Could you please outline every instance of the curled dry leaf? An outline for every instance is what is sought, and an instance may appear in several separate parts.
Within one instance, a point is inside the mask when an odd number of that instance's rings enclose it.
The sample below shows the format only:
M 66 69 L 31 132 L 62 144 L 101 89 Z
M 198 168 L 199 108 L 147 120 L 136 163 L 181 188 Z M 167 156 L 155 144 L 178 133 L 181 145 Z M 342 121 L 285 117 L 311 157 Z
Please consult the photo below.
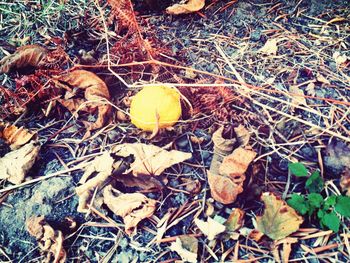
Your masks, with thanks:
M 107 151 L 105 153 L 97 157 L 92 161 L 85 167 L 85 171 L 82 177 L 79 182 L 81 185 L 75 188 L 77 194 L 79 198 L 79 204 L 77 210 L 79 212 L 85 212 L 89 211 L 87 204 L 90 202 L 94 192 L 97 187 L 101 187 L 112 173 L 113 169 L 114 160 Z M 99 207 L 102 203 L 99 198 L 95 198 L 94 203 Z M 90 178 L 94 173 L 95 175 L 94 177 Z M 97 203 L 100 202 L 100 204 Z
M 56 76 L 54 79 L 58 80 L 59 83 L 56 82 L 57 85 L 62 88 L 67 90 L 67 95 L 71 96 L 73 91 L 70 86 L 84 91 L 84 95 L 85 99 L 79 98 L 74 98 L 60 99 L 59 102 L 70 111 L 74 113 L 75 112 L 80 110 L 92 113 L 98 110 L 98 115 L 96 120 L 94 123 L 83 121 L 88 130 L 94 130 L 102 127 L 107 121 L 108 116 L 111 111 L 112 107 L 109 103 L 110 96 L 109 91 L 104 81 L 95 74 L 91 72 L 84 70 L 76 70 L 68 73 L 68 74 Z
M 10 146 L 11 150 L 17 149 L 31 140 L 35 134 L 35 133 L 28 130 L 22 127 L 18 128 L 17 126 L 11 125 L 5 125 L 0 123 L 0 130 L 1 130 L 2 126 L 3 128 L 2 132 L 0 131 L 0 138 L 3 138 Z
M 191 153 L 187 153 L 179 151 L 174 150 L 168 151 L 154 145 L 150 145 L 138 143 L 127 143 L 115 146 L 112 150 L 112 152 L 119 156 L 123 157 L 134 156 L 134 161 L 131 165 L 130 169 L 126 173 L 132 172 L 133 175 L 137 177 L 142 176 L 158 176 L 166 169 L 173 165 L 184 161 L 192 157 Z
M 192 13 L 200 10 L 204 7 L 205 3 L 205 0 L 189 0 L 185 3 L 179 4 L 175 4 L 167 8 L 166 11 L 169 14 L 175 15 L 186 14 Z
M 40 148 L 36 140 L 28 143 L 20 148 L 12 151 L 8 153 L 0 159 L 0 179 L 5 179 L 14 184 L 19 184 L 23 182 L 26 174 L 30 170 L 34 163 L 39 152 Z
M 342 191 L 346 192 L 346 195 L 349 196 L 350 196 L 350 168 L 346 168 L 343 172 L 341 176 L 340 185 L 342 189 Z
M 116 196 L 113 192 L 112 186 L 108 185 L 110 186 L 105 187 L 103 193 L 103 198 L 104 202 L 113 213 L 117 215 L 122 217 L 125 225 L 125 230 L 128 235 L 132 234 L 140 221 L 144 219 L 152 216 L 156 208 L 156 201 L 148 198 L 144 195 L 139 193 L 125 194 L 121 194 Z
M 233 151 L 233 153 L 225 157 L 219 168 L 217 173 L 213 173 L 212 171 L 208 171 L 208 181 L 210 186 L 211 192 L 212 197 L 217 201 L 226 204 L 233 203 L 236 199 L 239 194 L 243 192 L 243 184 L 246 177 L 244 175 L 249 165 L 254 159 L 256 155 L 254 151 L 239 147 Z
M 198 245 L 198 241 L 195 237 L 187 236 L 179 236 L 181 237 L 177 237 L 175 242 L 171 243 L 170 248 L 173 252 L 174 251 L 179 254 L 183 261 L 192 263 L 196 263 L 197 261 Z
M 42 253 L 46 254 L 46 258 L 45 262 L 49 262 L 62 263 L 66 262 L 66 252 L 63 247 L 63 242 L 64 238 L 62 232 L 54 229 L 46 222 L 43 216 L 33 217 L 27 220 L 26 225 L 27 223 L 27 229 L 31 236 L 33 236 L 38 241 L 38 245 L 42 252 Z
M 258 230 L 274 240 L 278 240 L 284 238 L 298 230 L 300 226 L 303 221 L 303 218 L 297 214 L 295 210 L 289 206 L 280 198 L 271 193 L 267 192 L 268 193 L 263 193 L 261 198 L 265 205 L 265 207 L 263 215 L 256 218 L 256 226 L 257 230 Z
M 197 226 L 201 231 L 201 232 L 207 236 L 209 240 L 214 240 L 215 237 L 226 230 L 226 227 L 213 219 L 210 217 L 209 216 L 207 222 L 204 221 L 197 218 L 194 221 Z
M 278 49 L 277 45 L 278 41 L 277 39 L 268 39 L 266 43 L 264 45 L 259 51 L 267 55 L 276 55 L 278 50 Z
M 28 66 L 39 67 L 41 66 L 48 53 L 47 49 L 38 45 L 27 45 L 18 48 L 15 53 L 5 57 L 0 61 L 0 73 L 7 73 L 13 69 L 16 68 L 18 69 L 23 68 Z

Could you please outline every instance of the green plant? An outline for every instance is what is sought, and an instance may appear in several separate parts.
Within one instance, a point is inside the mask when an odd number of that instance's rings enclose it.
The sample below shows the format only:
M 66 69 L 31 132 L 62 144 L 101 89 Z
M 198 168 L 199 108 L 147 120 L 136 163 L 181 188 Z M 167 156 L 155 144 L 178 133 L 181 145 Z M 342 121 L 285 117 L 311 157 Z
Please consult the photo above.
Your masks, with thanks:
M 338 232 L 340 227 L 340 216 L 350 217 L 350 197 L 339 195 L 331 195 L 325 198 L 322 194 L 322 191 L 324 187 L 324 182 L 318 171 L 314 171 L 308 178 L 305 183 L 305 188 L 310 193 L 303 195 L 294 193 L 287 201 L 287 203 L 302 215 L 307 215 L 310 217 L 315 216 L 323 228 L 327 228 L 335 232 Z M 308 172 L 305 166 L 300 163 L 292 163 L 288 165 L 290 173 L 298 177 L 308 177 Z

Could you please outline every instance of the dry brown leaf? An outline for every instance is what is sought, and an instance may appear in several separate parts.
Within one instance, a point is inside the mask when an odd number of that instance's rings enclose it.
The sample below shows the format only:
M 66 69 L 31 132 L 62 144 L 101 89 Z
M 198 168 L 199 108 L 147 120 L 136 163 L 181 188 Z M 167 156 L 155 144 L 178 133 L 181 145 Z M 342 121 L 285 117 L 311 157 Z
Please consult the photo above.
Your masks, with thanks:
M 198 241 L 195 237 L 187 236 L 179 236 L 181 237 L 177 237 L 175 242 L 171 243 L 170 248 L 173 252 L 174 251 L 179 254 L 183 261 L 192 263 L 196 263 L 197 261 L 198 245 Z
M 253 151 L 249 150 L 239 147 L 233 151 L 233 153 L 225 157 L 224 158 L 220 166 L 217 174 L 215 174 L 210 171 L 208 173 L 208 180 L 212 196 L 215 200 L 224 204 L 229 204 L 234 202 L 239 194 L 243 192 L 243 184 L 246 177 L 244 175 L 249 165 L 254 159 L 257 154 Z
M 234 132 L 235 130 L 237 140 L 240 146 L 247 146 L 249 142 L 250 138 L 250 134 L 248 130 L 241 124 L 239 126 L 234 128 Z
M 125 194 L 121 194 L 116 196 L 113 192 L 112 186 L 109 185 L 104 188 L 103 194 L 103 198 L 104 202 L 113 213 L 117 215 L 122 217 L 125 225 L 125 230 L 128 235 L 132 234 L 136 228 L 139 222 L 144 219 L 152 216 L 156 208 L 156 201 L 148 198 L 144 195 L 139 193 Z
M 300 105 L 307 105 L 307 103 L 304 94 L 303 90 L 296 86 L 291 85 L 289 89 L 290 93 L 291 93 L 292 101 L 291 101 L 296 107 Z
M 239 229 L 243 226 L 244 220 L 244 211 L 238 208 L 234 208 L 234 209 L 225 223 L 225 224 L 227 231 L 232 232 L 233 232 Z
M 112 109 L 112 107 L 109 103 L 110 97 L 109 91 L 104 81 L 95 74 L 91 72 L 84 70 L 76 70 L 68 73 L 68 74 L 57 76 L 53 78 L 61 82 L 56 84 L 62 88 L 67 90 L 67 94 L 71 98 L 73 90 L 69 86 L 82 90 L 84 90 L 84 95 L 85 99 L 79 98 L 75 98 L 59 99 L 59 102 L 70 111 L 74 113 L 79 110 L 85 111 L 91 113 L 95 112 L 95 110 L 98 110 L 98 115 L 96 120 L 94 123 L 83 121 L 84 124 L 88 130 L 94 130 L 103 127 L 107 121 L 108 116 Z
M 0 73 L 7 73 L 13 69 L 16 68 L 18 69 L 23 68 L 28 66 L 39 67 L 46 57 L 48 53 L 47 49 L 38 45 L 27 45 L 18 48 L 15 53 L 5 57 L 0 61 Z
M 346 192 L 346 195 L 349 196 L 350 196 L 350 168 L 346 168 L 343 172 L 341 176 L 340 185 L 342 189 L 342 191 Z
M 84 213 L 89 211 L 87 205 L 90 201 L 96 188 L 101 187 L 112 173 L 113 169 L 114 160 L 107 151 L 100 156 L 99 156 L 94 159 L 85 167 L 85 171 L 82 177 L 79 182 L 81 185 L 75 188 L 77 194 L 79 198 L 79 203 L 77 211 Z M 101 200 L 95 198 L 95 206 L 99 207 L 101 204 Z M 90 178 L 93 174 L 97 174 L 94 177 Z M 96 203 L 100 202 L 100 204 Z
M 166 177 L 164 176 L 159 176 L 155 177 L 151 176 L 136 177 L 131 174 L 118 174 L 115 178 L 116 180 L 120 182 L 124 185 L 128 187 L 138 187 L 142 189 L 148 190 L 153 189 L 161 189 L 166 185 L 168 181 Z
M 284 238 L 298 230 L 300 226 L 303 221 L 303 218 L 297 214 L 295 210 L 289 206 L 280 198 L 271 193 L 267 192 L 268 193 L 263 193 L 261 198 L 265 205 L 265 207 L 263 215 L 256 218 L 256 226 L 257 230 L 258 230 L 274 240 L 278 240 Z
M 167 8 L 166 11 L 169 14 L 175 15 L 186 14 L 192 13 L 201 10 L 205 5 L 205 0 L 189 0 L 185 3 L 175 4 Z
M 5 179 L 14 184 L 19 184 L 23 182 L 26 174 L 32 167 L 38 155 L 40 148 L 37 142 L 33 140 L 20 148 L 12 151 L 8 153 L 0 159 L 0 179 Z
M 174 150 L 168 151 L 154 145 L 150 145 L 138 143 L 126 143 L 113 147 L 112 152 L 119 156 L 125 157 L 132 156 L 134 157 L 134 161 L 131 165 L 130 169 L 126 173 L 132 172 L 133 175 L 137 177 L 140 176 L 158 176 L 166 169 L 173 165 L 184 161 L 192 157 L 191 153 L 187 153 L 179 151 Z
M 10 143 L 10 147 L 12 150 L 17 149 L 31 140 L 35 134 L 35 133 L 28 131 L 30 130 L 25 129 L 22 127 L 18 128 L 17 126 L 11 125 L 3 125 L 0 122 L 0 129 L 1 131 L 1 126 L 3 126 L 4 127 L 2 131 L 3 132 L 0 132 L 0 137 L 2 137 L 9 145 Z
M 278 50 L 278 49 L 277 45 L 278 41 L 277 39 L 268 39 L 266 43 L 265 42 L 264 46 L 258 51 L 267 55 L 276 55 Z
M 46 254 L 46 258 L 45 262 L 63 263 L 66 262 L 66 252 L 63 247 L 63 242 L 64 238 L 62 232 L 54 229 L 46 222 L 43 216 L 33 217 L 28 219 L 26 223 L 27 229 L 31 236 L 35 237 L 38 242 L 38 245 L 42 252 L 42 253 Z
M 317 81 L 318 81 L 325 84 L 329 85 L 331 84 L 329 80 L 321 74 L 319 73 L 317 73 L 316 77 Z
M 226 230 L 226 227 L 213 219 L 210 217 L 209 216 L 207 222 L 204 221 L 197 218 L 195 218 L 194 222 L 204 235 L 205 234 L 208 238 L 208 240 L 214 240 L 215 237 Z

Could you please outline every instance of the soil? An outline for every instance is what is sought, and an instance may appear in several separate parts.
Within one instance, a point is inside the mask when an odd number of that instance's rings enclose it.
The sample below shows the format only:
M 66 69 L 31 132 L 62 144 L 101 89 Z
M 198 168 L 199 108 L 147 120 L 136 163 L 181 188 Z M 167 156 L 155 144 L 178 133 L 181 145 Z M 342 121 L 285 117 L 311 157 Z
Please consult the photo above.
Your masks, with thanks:
M 309 1 L 237 1 L 224 10 L 220 9 L 232 1 L 218 1 L 200 14 L 177 16 L 166 15 L 161 11 L 166 1 L 155 0 L 146 2 L 136 1 L 135 10 L 149 23 L 156 34 L 176 54 L 182 54 L 189 65 L 197 69 L 215 74 L 232 77 L 229 68 L 225 66 L 222 58 L 218 55 L 215 43 L 219 43 L 228 58 L 235 60 L 237 69 L 247 83 L 257 86 L 263 86 L 269 78 L 274 77 L 274 84 L 282 90 L 289 90 L 284 81 L 289 75 L 283 72 L 275 75 L 277 71 L 288 67 L 296 70 L 298 79 L 295 85 L 302 83 L 311 79 L 308 71 L 316 72 L 321 66 L 337 71 L 337 66 L 331 58 L 335 48 L 350 58 L 350 49 L 343 50 L 337 45 L 330 45 L 326 42 L 306 41 L 309 34 L 319 34 L 319 28 L 310 25 L 320 25 L 336 17 L 345 17 L 349 27 L 350 11 L 350 1 L 313 0 Z M 117 247 L 108 262 L 159 262 L 171 259 L 180 259 L 176 253 L 169 250 L 169 243 L 149 243 L 154 239 L 155 224 L 147 220 L 142 221 L 136 235 L 132 237 L 118 235 L 119 231 L 113 227 L 99 227 L 89 223 L 106 223 L 103 219 L 91 215 L 86 216 L 76 211 L 78 200 L 74 190 L 83 172 L 75 171 L 44 180 L 34 184 L 13 190 L 0 205 L 0 248 L 14 262 L 40 262 L 44 259 L 40 254 L 36 240 L 27 233 L 25 223 L 28 218 L 38 215 L 44 215 L 50 224 L 62 230 L 68 237 L 65 241 L 69 262 L 98 262 Z M 263 191 L 283 191 L 288 173 L 288 154 L 294 154 L 315 168 L 318 164 L 320 155 L 324 159 L 325 171 L 339 186 L 339 176 L 345 165 L 335 161 L 336 156 L 348 153 L 346 144 L 337 139 L 327 137 L 321 142 L 316 140 L 293 147 L 285 152 L 276 151 L 263 159 L 264 164 L 258 164 L 261 171 L 250 180 L 255 182 L 249 185 L 235 204 L 225 206 L 217 202 L 213 202 L 218 220 L 227 218 L 234 207 L 241 207 L 249 214 L 261 212 L 262 206 L 259 200 L 259 194 Z M 171 132 L 153 143 L 162 146 L 174 141 L 174 148 L 193 153 L 193 158 L 187 163 L 169 169 L 164 173 L 168 176 L 170 188 L 180 190 L 175 192 L 167 188 L 162 192 L 145 193 L 148 197 L 159 200 L 161 205 L 155 215 L 161 219 L 170 208 L 177 208 L 188 203 L 210 197 L 205 172 L 210 166 L 213 148 L 211 137 L 212 130 L 205 128 L 179 133 Z M 91 141 L 78 144 L 68 140 L 73 133 L 79 140 L 83 135 L 80 126 L 71 128 L 59 134 L 55 141 L 40 141 L 43 144 L 39 159 L 28 176 L 34 178 L 51 174 L 65 169 L 61 162 L 68 163 L 86 154 L 100 151 L 100 147 L 119 141 L 127 142 L 136 140 L 147 142 L 143 139 L 135 139 L 136 134 L 128 135 L 129 127 L 126 123 L 111 129 Z M 310 55 L 294 53 L 293 47 L 281 47 L 274 61 L 257 57 L 257 52 L 273 34 L 281 31 L 300 36 L 300 42 L 316 52 Z M 33 115 L 20 120 L 17 124 L 40 130 L 38 134 L 40 138 L 45 138 L 62 128 L 63 123 L 56 123 L 44 129 L 50 121 L 56 121 L 54 117 L 44 118 Z M 349 84 L 339 80 L 335 80 L 332 87 L 326 87 L 317 81 L 315 88 L 316 95 L 321 98 L 345 99 L 349 96 Z M 297 121 L 293 120 L 274 126 L 281 133 L 281 137 L 290 138 L 298 135 L 301 141 L 307 136 L 305 127 Z M 164 236 L 168 237 L 190 233 L 193 228 L 193 213 L 165 232 Z M 194 196 L 182 192 L 181 180 L 184 176 L 201 182 L 202 191 Z M 267 132 L 261 139 L 255 139 L 254 145 L 261 155 L 269 153 L 274 150 Z M 238 257 L 243 260 L 257 255 L 263 257 L 258 262 L 273 262 L 273 256 L 240 249 Z M 323 126 L 323 120 L 297 109 L 295 116 Z M 205 250 L 205 238 L 201 236 L 200 245 L 202 262 L 216 262 Z M 338 262 L 350 262 L 350 257 L 332 248 L 332 260 Z M 66 217 L 74 218 L 78 225 L 76 232 L 68 232 L 63 223 Z M 343 32 L 329 32 L 330 38 L 338 34 L 346 46 L 350 46 L 350 30 Z M 66 30 L 64 20 L 68 18 L 63 17 L 57 21 L 59 30 L 48 34 L 59 35 Z M 292 250 L 291 259 L 302 259 L 305 253 L 299 246 Z M 303 192 L 301 181 L 293 178 L 293 191 Z M 222 243 L 224 252 L 233 247 L 237 241 L 226 241 Z M 200 145 L 191 142 L 190 137 L 193 133 L 204 140 Z M 106 209 L 105 213 L 118 223 L 122 223 L 121 219 Z M 330 141 L 339 146 L 327 153 L 326 148 Z M 245 227 L 253 227 L 252 216 L 246 218 Z M 303 227 L 320 227 L 313 222 L 305 222 Z M 309 246 L 313 245 L 316 239 L 300 241 Z M 322 262 L 322 260 L 309 256 L 307 262 Z M 74 148 L 75 157 L 68 147 L 63 147 L 57 144 L 67 144 Z M 71 121 L 67 124 L 75 124 L 68 112 L 63 118 Z M 0 262 L 9 262 L 7 257 L 0 253 Z M 332 242 L 340 241 L 340 235 L 334 235 Z M 311 58 L 318 55 L 321 59 L 328 58 L 321 62 Z M 32 42 L 43 41 L 40 37 L 33 37 Z M 77 151 L 75 146 L 84 149 L 85 153 Z M 8 41 L 5 35 L 0 35 L 2 41 Z M 1 189 L 10 186 L 3 181 Z M 246 245 L 252 245 L 251 241 L 243 239 Z M 321 48 L 324 54 L 315 54 Z M 77 25 L 76 32 L 83 28 Z M 0 153 L 6 148 L 0 146 Z M 310 98 L 310 103 L 318 103 Z M 350 73 L 349 65 L 345 72 Z M 131 192 L 135 189 L 122 189 Z M 275 106 L 283 111 L 280 105 Z M 268 105 L 270 101 L 262 101 Z M 324 113 L 330 110 L 325 108 Z

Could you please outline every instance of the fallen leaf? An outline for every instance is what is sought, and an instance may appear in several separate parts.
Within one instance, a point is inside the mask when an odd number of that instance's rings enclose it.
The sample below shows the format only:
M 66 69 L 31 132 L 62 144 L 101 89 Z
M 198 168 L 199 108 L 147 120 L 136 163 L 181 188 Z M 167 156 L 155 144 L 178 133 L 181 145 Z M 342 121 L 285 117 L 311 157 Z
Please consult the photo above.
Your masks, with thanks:
M 337 65 L 340 65 L 346 62 L 347 60 L 347 56 L 345 54 L 341 55 L 340 52 L 336 51 L 332 54 L 334 55 L 332 56 L 335 61 Z
M 40 216 L 38 217 L 33 217 L 28 219 L 26 223 L 29 234 L 34 237 L 38 241 L 38 245 L 42 253 L 46 254 L 46 258 L 45 262 L 63 263 L 66 262 L 66 256 L 67 258 L 66 252 L 63 247 L 63 242 L 64 238 L 62 232 L 58 230 L 54 230 L 45 220 L 44 216 Z
M 28 66 L 39 67 L 41 66 L 48 53 L 47 49 L 38 45 L 27 45 L 18 48 L 15 53 L 5 57 L 0 61 L 0 73 L 7 73 L 16 68 L 17 69 L 23 68 Z
M 0 159 L 0 179 L 5 179 L 14 184 L 19 184 L 23 182 L 26 175 L 33 165 L 38 155 L 40 148 L 37 142 L 33 140 L 20 148 L 12 151 L 8 153 Z
M 174 15 L 185 14 L 187 14 L 195 12 L 201 10 L 205 5 L 205 0 L 189 0 L 185 3 L 177 4 L 175 4 L 171 6 L 166 9 L 166 13 Z
M 240 146 L 247 146 L 249 142 L 250 138 L 250 134 L 248 130 L 241 124 L 239 124 L 239 126 L 234 128 L 234 132 L 235 130 L 237 140 Z
M 164 170 L 173 165 L 184 161 L 192 157 L 191 153 L 187 153 L 179 151 L 174 150 L 168 151 L 154 145 L 150 145 L 139 143 L 127 143 L 115 146 L 114 146 L 112 150 L 113 153 L 119 156 L 125 157 L 134 156 L 134 162 L 130 165 L 130 169 L 126 173 L 132 172 L 133 175 L 137 177 L 142 176 L 159 176 Z
M 264 212 L 262 216 L 256 216 L 256 226 L 257 230 L 258 230 L 274 240 L 278 240 L 284 238 L 298 230 L 300 226 L 303 221 L 303 218 L 297 214 L 295 210 L 289 206 L 280 198 L 271 193 L 267 192 L 262 194 L 262 201 L 264 202 L 265 206 Z
M 214 240 L 215 237 L 226 230 L 226 227 L 213 219 L 210 217 L 209 216 L 207 222 L 204 221 L 197 218 L 195 218 L 194 222 L 201 231 L 201 232 L 207 236 L 209 240 Z
M 307 103 L 304 94 L 303 90 L 296 86 L 292 86 L 294 85 L 290 86 L 289 91 L 292 98 L 292 104 L 294 104 L 293 106 L 297 107 L 301 105 L 307 105 Z
M 243 226 L 244 220 L 244 211 L 238 208 L 234 208 L 234 209 L 225 223 L 226 229 L 227 231 L 232 232 L 233 232 L 239 229 Z
M 316 77 L 317 81 L 321 82 L 322 83 L 329 85 L 331 84 L 329 80 L 324 77 L 324 76 L 319 73 L 317 73 Z
M 305 89 L 307 94 L 311 96 L 315 96 L 316 94 L 315 85 L 312 81 L 311 83 L 309 83 Z
M 215 200 L 224 204 L 229 204 L 234 202 L 239 194 L 243 192 L 243 184 L 246 177 L 244 175 L 249 165 L 254 159 L 256 155 L 255 151 L 248 150 L 241 147 L 235 149 L 232 153 L 224 158 L 220 166 L 217 174 L 212 173 L 211 171 L 207 172 L 208 176 L 208 180 L 212 196 Z
M 75 190 L 79 198 L 79 204 L 77 210 L 78 212 L 82 212 L 84 213 L 89 211 L 87 205 L 90 201 L 96 188 L 101 187 L 106 181 L 113 171 L 114 159 L 111 157 L 109 152 L 105 152 L 100 156 L 98 156 L 94 159 L 85 167 L 85 171 L 79 182 L 81 185 L 75 188 Z M 95 198 L 94 202 L 100 202 L 100 204 L 94 205 L 97 206 L 101 205 L 101 200 Z M 94 177 L 90 178 L 94 173 Z
M 346 195 L 349 196 L 350 196 L 350 168 L 346 168 L 342 174 L 341 176 L 340 185 L 342 189 L 342 191 L 346 192 Z
M 18 128 L 17 126 L 11 125 L 3 125 L 0 122 L 0 129 L 1 131 L 1 126 L 3 126 L 4 127 L 2 131 L 3 132 L 0 132 L 0 137 L 2 137 L 9 145 L 10 143 L 10 147 L 12 150 L 17 149 L 31 140 L 35 134 L 35 133 L 23 128 L 23 127 Z
M 268 39 L 266 43 L 265 42 L 264 46 L 258 51 L 267 55 L 276 55 L 278 50 L 277 43 L 278 42 L 277 39 Z
M 197 261 L 198 244 L 198 240 L 194 237 L 188 236 L 179 236 L 181 237 L 177 237 L 175 242 L 171 243 L 170 248 L 173 252 L 174 251 L 179 254 L 183 261 L 192 263 L 196 263 Z
M 144 195 L 139 193 L 125 194 L 120 194 L 116 196 L 113 192 L 112 186 L 110 185 L 104 188 L 103 195 L 103 201 L 107 206 L 114 214 L 122 217 L 125 225 L 125 230 L 128 235 L 132 234 L 140 221 L 144 219 L 152 216 L 156 208 L 156 201 L 148 198 Z
M 63 89 L 67 90 L 67 96 L 69 93 L 69 98 L 65 99 L 59 99 L 58 101 L 65 107 L 74 114 L 75 113 L 80 110 L 88 112 L 93 114 L 98 109 L 98 115 L 96 121 L 93 123 L 86 121 L 82 121 L 88 130 L 94 130 L 103 127 L 107 121 L 108 116 L 112 109 L 112 107 L 109 103 L 110 97 L 109 91 L 104 81 L 95 74 L 91 72 L 84 70 L 75 70 L 66 74 L 53 77 L 57 86 Z M 69 87 L 73 87 L 84 91 L 84 98 L 71 98 L 73 90 Z

